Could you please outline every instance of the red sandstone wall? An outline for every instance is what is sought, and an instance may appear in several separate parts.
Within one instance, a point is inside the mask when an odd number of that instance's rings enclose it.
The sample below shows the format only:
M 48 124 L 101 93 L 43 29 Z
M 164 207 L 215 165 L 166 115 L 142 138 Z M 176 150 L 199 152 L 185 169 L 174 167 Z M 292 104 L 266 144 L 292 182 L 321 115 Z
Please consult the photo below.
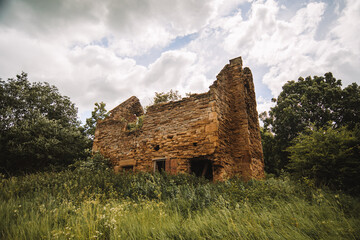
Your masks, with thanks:
M 249 168 L 251 173 L 251 177 L 260 179 L 265 177 L 264 172 L 264 166 L 262 146 L 260 132 L 260 128 L 256 103 L 256 99 L 253 80 L 252 74 L 250 68 L 243 68 L 244 89 L 245 93 L 246 112 L 247 118 L 248 123 L 247 130 L 249 134 L 250 160 L 250 166 Z
M 146 116 L 142 130 L 142 134 L 140 138 L 144 146 L 140 148 L 142 151 L 141 164 L 137 164 L 137 169 L 143 170 L 144 164 L 148 166 L 152 166 L 152 159 L 157 158 L 165 158 L 172 162 L 172 172 L 181 171 L 188 172 L 188 159 L 194 157 L 209 155 L 213 153 L 217 144 L 217 120 L 212 113 L 214 109 L 214 102 L 209 100 L 209 94 L 206 93 L 197 95 L 175 102 L 157 105 L 150 107 Z M 160 149 L 155 152 L 154 147 L 158 145 Z
M 210 91 L 215 96 L 216 102 L 216 107 L 219 118 L 219 132 L 220 146 L 215 153 L 215 161 L 218 167 L 215 168 L 221 179 L 236 175 L 243 177 L 244 179 L 257 178 L 262 178 L 264 175 L 262 151 L 259 125 L 253 81 L 250 69 L 246 68 L 242 69 L 242 62 L 241 58 L 230 60 L 230 64 L 226 65 L 218 75 Z
M 173 173 L 184 172 L 189 172 L 189 159 L 198 157 L 213 161 L 213 176 L 216 181 L 238 175 L 246 179 L 264 177 L 264 168 L 259 125 L 254 88 L 251 71 L 247 68 L 242 69 L 242 61 L 240 57 L 230 61 L 218 75 L 217 79 L 211 87 L 209 92 L 202 94 L 195 94 L 179 101 L 156 105 L 149 107 L 144 119 L 144 124 L 141 130 L 130 132 L 126 127 L 128 122 L 136 119 L 143 111 L 139 101 L 136 97 L 132 97 L 111 111 L 110 117 L 98 123 L 95 135 L 93 150 L 99 151 L 105 156 L 111 159 L 117 168 L 133 165 L 135 170 L 144 171 L 153 171 L 155 159 L 166 159 L 166 171 Z
M 188 158 L 207 156 L 213 154 L 218 144 L 218 122 L 215 112 L 215 102 L 211 100 L 209 93 L 204 94 L 197 94 L 179 101 L 156 105 L 149 107 L 144 119 L 144 125 L 140 131 L 130 132 L 126 130 L 126 123 L 119 120 L 108 119 L 98 123 L 97 129 L 97 133 L 93 149 L 100 152 L 113 161 L 115 165 L 124 166 L 131 163 L 135 163 L 135 169 L 142 171 L 153 171 L 153 159 L 167 158 L 166 167 L 170 172 L 189 172 Z

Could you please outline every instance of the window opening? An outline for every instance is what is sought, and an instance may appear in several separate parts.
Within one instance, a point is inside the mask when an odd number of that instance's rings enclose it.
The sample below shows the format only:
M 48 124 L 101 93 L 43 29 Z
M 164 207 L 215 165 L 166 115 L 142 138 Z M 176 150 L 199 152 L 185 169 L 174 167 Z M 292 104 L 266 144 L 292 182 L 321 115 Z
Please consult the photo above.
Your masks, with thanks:
M 160 172 L 165 171 L 165 159 L 156 159 L 158 160 L 154 160 L 154 172 Z

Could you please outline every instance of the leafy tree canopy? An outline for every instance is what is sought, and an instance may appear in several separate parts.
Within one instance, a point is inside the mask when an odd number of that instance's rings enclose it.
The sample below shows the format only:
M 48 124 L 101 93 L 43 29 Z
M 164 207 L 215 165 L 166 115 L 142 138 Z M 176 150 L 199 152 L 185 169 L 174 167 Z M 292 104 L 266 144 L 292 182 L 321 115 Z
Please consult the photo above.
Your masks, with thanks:
M 337 80 L 330 72 L 321 77 L 316 76 L 304 78 L 300 77 L 297 81 L 290 81 L 284 85 L 282 91 L 277 99 L 273 99 L 277 104 L 269 111 L 269 115 L 266 112 L 259 115 L 263 121 L 265 129 L 274 133 L 273 146 L 274 152 L 272 155 L 277 155 L 275 160 L 276 169 L 274 171 L 284 168 L 288 161 L 288 152 L 283 151 L 291 145 L 291 141 L 312 124 L 318 128 L 325 126 L 329 121 L 336 127 L 347 126 L 351 129 L 355 127 L 356 123 L 360 123 L 360 87 L 355 83 L 342 89 L 341 80 Z
M 84 149 L 88 144 L 88 140 L 83 132 L 81 132 L 80 124 L 77 118 L 77 110 L 69 98 L 60 94 L 57 88 L 46 83 L 29 83 L 26 72 L 19 75 L 14 79 L 9 79 L 6 81 L 0 80 L 0 170 L 4 172 L 13 173 L 18 172 L 40 170 L 52 166 L 64 166 L 73 162 L 75 158 L 83 157 Z

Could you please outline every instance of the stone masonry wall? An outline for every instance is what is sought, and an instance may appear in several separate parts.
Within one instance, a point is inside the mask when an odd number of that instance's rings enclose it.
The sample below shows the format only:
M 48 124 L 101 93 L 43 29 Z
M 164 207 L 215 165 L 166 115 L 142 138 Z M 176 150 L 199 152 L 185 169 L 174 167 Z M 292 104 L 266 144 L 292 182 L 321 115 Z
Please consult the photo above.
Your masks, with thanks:
M 214 114 L 215 104 L 210 98 L 209 92 L 203 94 L 195 94 L 179 101 L 156 105 L 149 107 L 144 119 L 143 127 L 139 131 L 131 132 L 126 129 L 127 122 L 120 118 L 115 119 L 111 117 L 102 121 L 98 122 L 93 150 L 99 151 L 106 157 L 110 158 L 115 166 L 121 166 L 134 165 L 135 170 L 146 171 L 151 171 L 153 168 L 153 160 L 165 158 L 167 170 L 173 173 L 182 172 L 189 172 L 188 158 L 207 156 L 213 154 L 218 143 L 217 130 L 217 120 Z
M 249 135 L 249 143 L 250 157 L 248 161 L 250 161 L 249 169 L 250 171 L 249 176 L 256 178 L 261 178 L 265 177 L 264 172 L 264 166 L 262 146 L 260 132 L 260 128 L 257 109 L 256 106 L 256 100 L 253 79 L 251 71 L 249 68 L 244 68 L 243 72 L 244 88 L 244 95 L 246 107 L 246 111 L 247 127 L 248 128 L 243 131 L 247 131 Z
M 218 116 L 219 128 L 219 147 L 215 153 L 215 164 L 219 167 L 215 167 L 214 170 L 221 179 L 236 175 L 242 176 L 244 179 L 257 178 L 264 178 L 264 170 L 260 132 L 254 87 L 251 72 L 249 68 L 242 68 L 242 62 L 241 58 L 230 60 L 230 64 L 227 64 L 218 75 L 217 79 L 210 88 L 210 92 L 215 96 Z
M 137 97 L 132 97 L 112 110 L 110 115 L 107 119 L 98 122 L 94 140 L 93 151 L 99 151 L 106 157 L 111 158 L 116 170 L 131 167 L 136 171 L 154 171 L 154 162 L 158 160 L 165 160 L 165 171 L 175 174 L 181 172 L 190 172 L 191 160 L 196 159 L 211 161 L 211 172 L 214 180 L 221 180 L 237 175 L 241 176 L 246 180 L 252 178 L 264 178 L 264 168 L 259 125 L 253 81 L 251 72 L 249 68 L 242 68 L 242 61 L 240 57 L 230 61 L 217 76 L 217 80 L 210 87 L 209 92 L 201 94 L 194 94 L 179 101 L 160 104 L 149 107 L 143 122 L 143 126 L 140 130 L 132 131 L 127 130 L 127 124 L 136 120 L 144 112 Z

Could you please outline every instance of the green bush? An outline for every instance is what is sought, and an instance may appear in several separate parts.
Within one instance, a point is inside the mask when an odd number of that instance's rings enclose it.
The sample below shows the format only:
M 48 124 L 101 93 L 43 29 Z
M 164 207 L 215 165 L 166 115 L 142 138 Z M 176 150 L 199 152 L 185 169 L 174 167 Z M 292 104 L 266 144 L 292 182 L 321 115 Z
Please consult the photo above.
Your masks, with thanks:
M 106 158 L 98 152 L 96 152 L 96 153 L 90 156 L 88 156 L 85 160 L 81 160 L 81 159 L 77 161 L 73 164 L 69 166 L 70 169 L 85 170 L 96 171 L 109 170 L 111 167 L 112 166 L 110 160 Z M 89 155 L 91 154 L 90 152 Z
M 327 185 L 333 188 L 347 190 L 356 193 L 360 193 L 360 139 L 359 128 L 355 128 L 355 130 L 351 131 L 344 127 L 336 129 L 330 127 L 327 127 L 316 130 L 308 130 L 295 138 L 293 146 L 289 147 L 288 150 L 290 153 L 290 162 L 287 167 L 291 171 L 292 175 L 299 179 L 304 178 L 314 180 L 317 185 Z
M 181 96 L 176 89 L 174 92 L 172 89 L 170 91 L 165 93 L 166 92 L 159 92 L 161 93 L 155 92 L 155 98 L 154 96 L 153 101 L 154 105 L 161 103 L 165 103 L 171 101 L 176 101 L 181 99 Z

